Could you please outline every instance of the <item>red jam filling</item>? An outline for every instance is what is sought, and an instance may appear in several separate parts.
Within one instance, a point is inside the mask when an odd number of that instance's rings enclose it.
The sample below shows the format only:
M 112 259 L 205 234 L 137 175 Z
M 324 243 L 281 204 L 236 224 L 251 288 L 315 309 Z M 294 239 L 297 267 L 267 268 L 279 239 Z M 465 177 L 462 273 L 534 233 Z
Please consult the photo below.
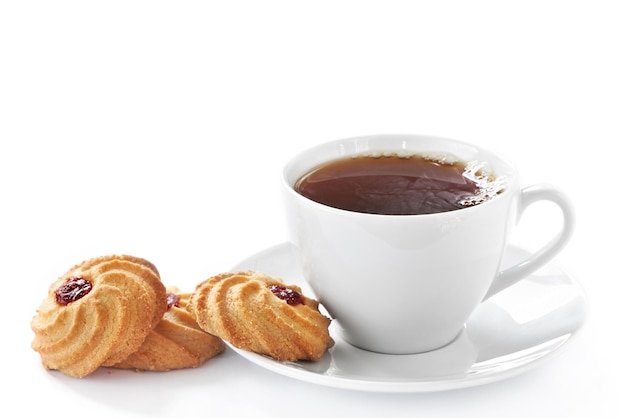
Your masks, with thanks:
M 268 288 L 271 292 L 279 298 L 285 301 L 290 305 L 295 306 L 293 305 L 304 304 L 303 298 L 299 293 L 294 290 L 281 285 L 269 285 Z
M 70 278 L 56 290 L 55 294 L 57 304 L 64 306 L 80 299 L 87 295 L 92 289 L 92 283 L 88 280 L 80 276 Z
M 173 293 L 168 292 L 167 295 L 167 310 L 170 310 L 173 306 L 178 307 L 179 307 L 180 298 L 181 297 Z

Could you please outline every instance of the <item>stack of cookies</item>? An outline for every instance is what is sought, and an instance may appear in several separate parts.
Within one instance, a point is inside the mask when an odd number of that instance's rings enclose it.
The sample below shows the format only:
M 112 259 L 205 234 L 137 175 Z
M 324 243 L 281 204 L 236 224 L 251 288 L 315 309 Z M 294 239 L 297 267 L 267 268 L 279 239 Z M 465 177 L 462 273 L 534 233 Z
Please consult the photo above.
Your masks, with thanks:
M 79 264 L 71 269 L 50 286 L 47 297 L 42 303 L 31 323 L 31 327 L 35 334 L 31 347 L 40 354 L 43 366 L 74 377 L 83 377 L 93 372 L 100 366 L 131 368 L 142 370 L 164 370 L 198 366 L 208 359 L 222 352 L 225 346 L 221 339 L 201 330 L 184 308 L 189 295 L 168 293 L 155 266 L 142 258 L 123 255 L 119 256 L 114 255 L 90 259 Z
M 318 360 L 335 343 L 329 334 L 330 319 L 320 313 L 317 301 L 304 296 L 298 286 L 286 284 L 280 279 L 253 271 L 219 274 L 199 283 L 193 293 L 184 293 L 175 287 L 165 288 L 155 265 L 144 259 L 126 255 L 113 255 L 90 259 L 75 266 L 53 283 L 31 323 L 35 336 L 31 347 L 40 354 L 45 369 L 58 370 L 67 375 L 80 378 L 89 375 L 101 366 L 140 370 L 161 371 L 197 367 L 225 350 L 225 340 L 235 347 L 268 356 L 279 361 Z

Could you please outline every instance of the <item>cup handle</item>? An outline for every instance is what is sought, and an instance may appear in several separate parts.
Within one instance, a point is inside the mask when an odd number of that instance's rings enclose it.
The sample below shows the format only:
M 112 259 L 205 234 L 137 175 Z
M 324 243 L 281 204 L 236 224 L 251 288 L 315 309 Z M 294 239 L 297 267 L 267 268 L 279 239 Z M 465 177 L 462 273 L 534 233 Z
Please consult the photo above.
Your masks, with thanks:
M 565 246 L 570 239 L 574 230 L 575 218 L 573 206 L 568 198 L 564 193 L 550 185 L 534 185 L 521 190 L 519 218 L 529 206 L 534 203 L 543 200 L 550 201 L 557 205 L 562 212 L 563 217 L 561 229 L 555 237 L 541 248 L 526 259 L 511 267 L 499 272 L 492 284 L 483 300 L 485 300 L 523 279 L 544 265 L 557 255 Z

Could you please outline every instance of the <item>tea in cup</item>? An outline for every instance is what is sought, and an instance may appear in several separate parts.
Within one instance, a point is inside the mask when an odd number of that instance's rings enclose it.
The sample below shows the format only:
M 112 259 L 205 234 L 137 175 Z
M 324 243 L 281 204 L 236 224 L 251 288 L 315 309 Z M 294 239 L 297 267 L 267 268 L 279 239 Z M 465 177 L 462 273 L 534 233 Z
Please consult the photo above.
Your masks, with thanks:
M 294 156 L 284 168 L 283 177 L 287 222 L 290 239 L 296 249 L 306 281 L 338 326 L 344 340 L 362 349 L 389 354 L 410 354 L 430 351 L 447 345 L 459 335 L 466 321 L 481 302 L 529 275 L 552 259 L 567 243 L 574 229 L 573 208 L 566 195 L 551 185 L 537 185 L 521 189 L 516 168 L 504 159 L 481 147 L 452 139 L 417 135 L 376 135 L 339 140 L 319 145 Z M 512 230 L 527 207 L 540 200 L 554 202 L 564 214 L 561 228 L 552 240 L 518 264 L 502 271 L 500 264 Z

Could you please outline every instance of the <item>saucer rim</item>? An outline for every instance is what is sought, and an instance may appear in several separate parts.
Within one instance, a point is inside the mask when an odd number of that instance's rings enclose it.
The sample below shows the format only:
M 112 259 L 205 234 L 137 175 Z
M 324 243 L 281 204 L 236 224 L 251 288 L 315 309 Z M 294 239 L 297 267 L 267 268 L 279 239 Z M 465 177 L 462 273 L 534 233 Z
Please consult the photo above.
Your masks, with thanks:
M 587 297 L 580 283 L 559 264 L 553 261 L 548 263 L 544 268 L 549 266 L 558 270 L 562 276 L 567 278 L 569 283 L 575 286 L 582 301 L 583 316 L 579 324 L 568 333 L 563 334 L 530 348 L 535 349 L 543 345 L 543 353 L 517 365 L 494 373 L 469 375 L 465 372 L 454 375 L 448 375 L 437 378 L 424 378 L 408 379 L 392 381 L 380 379 L 359 379 L 322 373 L 317 373 L 302 367 L 298 367 L 299 362 L 281 362 L 267 356 L 238 348 L 226 341 L 227 346 L 250 362 L 275 373 L 301 381 L 335 388 L 369 392 L 389 393 L 422 393 L 454 390 L 483 385 L 511 378 L 533 369 L 562 354 L 570 344 L 580 333 L 586 322 L 587 304 Z M 278 253 L 289 253 L 293 247 L 289 242 L 283 242 L 265 248 L 241 260 L 232 267 L 230 271 L 238 271 L 245 270 L 244 266 L 252 264 L 253 260 L 266 258 L 270 255 Z M 337 341 L 350 345 L 342 339 L 339 332 L 331 332 L 331 336 Z M 305 278 L 299 277 L 290 279 L 293 284 L 301 285 Z M 506 247 L 527 252 L 523 248 L 517 245 L 511 244 Z M 508 354 L 511 355 L 519 352 L 519 350 Z M 361 349 L 352 346 L 356 351 Z M 332 358 L 332 350 L 329 350 L 330 355 Z

